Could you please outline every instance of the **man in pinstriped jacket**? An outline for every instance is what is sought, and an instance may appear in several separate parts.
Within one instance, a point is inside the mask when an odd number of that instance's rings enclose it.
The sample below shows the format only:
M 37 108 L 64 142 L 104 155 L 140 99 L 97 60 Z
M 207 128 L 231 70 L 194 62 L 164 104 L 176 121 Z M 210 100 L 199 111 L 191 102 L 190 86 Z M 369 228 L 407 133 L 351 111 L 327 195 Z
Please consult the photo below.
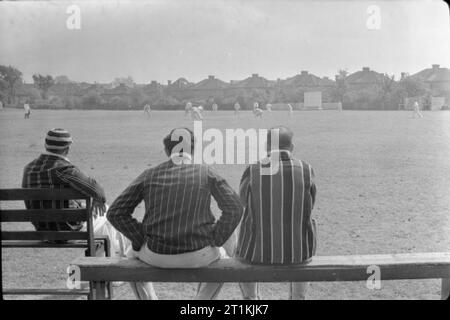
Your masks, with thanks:
M 163 268 L 196 268 L 208 265 L 218 259 L 227 257 L 222 247 L 232 235 L 242 216 L 243 208 L 239 197 L 226 181 L 209 166 L 205 164 L 193 164 L 191 156 L 194 149 L 194 134 L 187 128 L 179 128 L 171 131 L 163 140 L 165 151 L 169 159 L 161 164 L 146 170 L 133 181 L 112 204 L 106 216 L 113 226 L 131 240 L 135 257 L 151 265 Z M 199 284 L 196 299 L 214 299 L 219 292 L 222 284 L 218 283 Z M 145 204 L 145 215 L 141 223 L 132 217 L 134 210 L 143 200 Z M 211 196 L 215 199 L 222 214 L 217 221 L 211 211 Z M 141 290 L 138 282 L 136 290 Z
M 293 134 L 290 129 L 281 126 L 270 129 L 267 136 L 267 148 L 270 152 L 271 160 L 277 160 L 278 168 L 277 172 L 271 175 L 265 174 L 262 168 L 271 165 L 258 163 L 248 166 L 241 179 L 240 190 L 241 199 L 245 204 L 244 214 L 240 229 L 236 253 L 237 258 L 247 263 L 258 264 L 279 264 L 283 265 L 307 263 L 315 253 L 316 247 L 316 230 L 315 223 L 311 216 L 316 196 L 316 189 L 313 169 L 309 164 L 292 156 L 294 146 L 292 142 Z M 259 299 L 257 283 L 241 283 L 240 287 L 245 299 Z M 305 299 L 307 283 L 290 283 L 290 299 Z M 271 136 L 278 139 L 279 150 L 271 150 Z

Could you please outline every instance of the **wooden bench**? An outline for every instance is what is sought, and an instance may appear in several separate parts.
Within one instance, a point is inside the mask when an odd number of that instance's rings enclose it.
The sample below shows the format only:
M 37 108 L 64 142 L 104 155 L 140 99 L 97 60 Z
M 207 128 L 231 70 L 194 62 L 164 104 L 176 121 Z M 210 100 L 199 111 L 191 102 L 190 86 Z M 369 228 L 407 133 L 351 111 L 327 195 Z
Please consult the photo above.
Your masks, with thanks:
M 109 241 L 108 237 L 94 238 L 91 199 L 77 191 L 70 189 L 33 189 L 0 189 L 0 201 L 64 200 L 80 200 L 85 202 L 85 208 L 67 209 L 4 209 L 0 208 L 0 219 L 2 223 L 31 222 L 55 222 L 82 221 L 86 222 L 87 227 L 85 231 L 8 231 L 1 230 L 1 244 L 2 248 L 85 248 L 85 256 L 94 256 L 101 250 L 106 256 L 110 255 Z M 36 289 L 32 288 L 22 289 L 11 288 L 2 290 L 2 295 L 46 295 L 50 294 L 59 295 L 86 295 L 91 299 L 94 295 L 94 286 L 91 282 L 89 290 L 85 289 L 76 290 L 64 289 Z M 107 286 L 109 297 L 113 294 L 109 283 Z
M 315 256 L 310 264 L 301 266 L 265 266 L 245 264 L 234 259 L 221 260 L 205 268 L 193 269 L 163 269 L 152 267 L 136 259 L 83 257 L 78 258 L 71 263 L 78 267 L 81 280 L 92 281 L 104 288 L 106 282 L 111 281 L 140 282 L 144 281 L 159 282 L 259 282 L 344 281 L 366 281 L 369 277 L 368 266 L 378 266 L 380 270 L 380 280 L 421 279 L 442 279 L 442 298 L 448 298 L 450 287 L 450 252 L 441 253 L 418 253 L 375 255 L 321 256 Z M 105 291 L 97 290 L 94 299 L 106 299 Z

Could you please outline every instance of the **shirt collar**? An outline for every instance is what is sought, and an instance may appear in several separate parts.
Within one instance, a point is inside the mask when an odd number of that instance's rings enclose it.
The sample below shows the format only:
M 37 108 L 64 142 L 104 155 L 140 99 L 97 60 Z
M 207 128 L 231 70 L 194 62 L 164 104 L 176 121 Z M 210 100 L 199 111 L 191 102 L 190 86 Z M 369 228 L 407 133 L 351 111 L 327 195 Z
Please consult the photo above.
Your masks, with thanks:
M 62 155 L 56 153 L 52 153 L 52 152 L 47 151 L 42 153 L 45 155 L 54 156 L 55 156 L 60 158 L 68 162 L 70 162 L 70 160 L 66 157 Z
M 278 156 L 282 157 L 283 155 L 287 155 L 290 159 L 292 156 L 292 155 L 291 151 L 287 150 L 283 150 L 277 149 L 275 150 L 271 150 L 269 153 L 270 156 L 280 155 Z
M 185 153 L 184 152 L 180 153 L 175 153 L 170 155 L 170 157 L 173 163 L 177 165 L 184 164 L 191 164 L 192 162 L 192 157 L 189 153 Z

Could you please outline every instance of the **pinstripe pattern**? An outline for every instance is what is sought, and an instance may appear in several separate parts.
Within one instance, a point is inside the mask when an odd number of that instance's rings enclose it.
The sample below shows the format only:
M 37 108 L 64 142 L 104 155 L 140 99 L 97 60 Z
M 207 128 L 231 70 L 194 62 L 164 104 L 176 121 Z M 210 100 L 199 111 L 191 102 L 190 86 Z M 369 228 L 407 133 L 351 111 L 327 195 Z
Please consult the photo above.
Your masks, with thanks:
M 107 218 L 115 228 L 131 240 L 134 250 L 139 250 L 145 241 L 151 251 L 161 254 L 176 254 L 199 250 L 209 245 L 220 246 L 224 244 L 239 223 L 242 214 L 243 208 L 238 195 L 232 190 L 228 183 L 207 165 L 189 164 L 175 164 L 170 160 L 145 171 L 131 183 L 111 205 L 107 214 Z M 143 199 L 145 203 L 145 214 L 142 224 L 132 217 L 135 208 Z M 217 221 L 211 211 L 211 195 L 215 199 L 222 212 L 221 216 Z
M 313 170 L 310 165 L 300 160 L 293 159 L 289 152 L 282 152 L 278 155 L 280 159 L 280 169 L 275 175 L 261 175 L 261 164 L 255 164 L 248 166 L 242 177 L 240 187 L 240 194 L 242 201 L 246 204 L 243 219 L 240 228 L 236 256 L 250 263 L 273 264 L 295 264 L 307 261 L 315 254 L 316 246 L 316 230 L 314 221 L 311 216 L 315 200 L 316 190 Z
M 67 188 L 72 188 L 77 190 L 84 194 L 93 198 L 100 202 L 105 202 L 105 195 L 103 190 L 99 184 L 93 179 L 83 174 L 78 168 L 71 164 L 67 158 L 48 152 L 41 155 L 30 163 L 24 167 L 22 183 L 22 188 L 50 188 L 54 189 Z M 83 222 L 38 222 L 33 224 L 38 231 L 64 231 L 79 230 L 83 227 Z M 25 201 L 26 208 L 31 209 L 54 209 L 74 207 L 80 206 L 74 201 L 48 200 L 38 200 L 36 201 Z

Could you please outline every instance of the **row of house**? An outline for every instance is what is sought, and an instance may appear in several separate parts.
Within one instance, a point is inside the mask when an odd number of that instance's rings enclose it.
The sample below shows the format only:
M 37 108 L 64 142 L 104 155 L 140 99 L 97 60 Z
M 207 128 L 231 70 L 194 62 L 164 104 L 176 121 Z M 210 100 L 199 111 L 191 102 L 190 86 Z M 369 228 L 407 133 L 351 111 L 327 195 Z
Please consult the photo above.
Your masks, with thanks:
M 68 83 L 53 85 L 49 91 L 49 96 L 77 96 L 81 97 L 96 93 L 106 100 L 116 97 L 122 98 L 130 96 L 139 91 L 148 96 L 151 101 L 157 101 L 162 104 L 178 104 L 187 101 L 219 101 L 224 104 L 234 104 L 238 97 L 259 98 L 268 101 L 282 100 L 286 97 L 302 100 L 304 92 L 321 91 L 324 102 L 331 102 L 337 98 L 331 94 L 336 87 L 339 76 L 337 75 L 332 79 L 315 75 L 303 69 L 299 74 L 283 79 L 269 80 L 256 73 L 243 80 L 233 80 L 229 82 L 224 81 L 212 75 L 196 83 L 191 82 L 184 78 L 180 78 L 174 81 L 169 80 L 164 84 L 152 81 L 148 84 L 136 84 L 133 88 L 122 83 L 115 87 L 110 84 Z M 450 99 L 450 69 L 441 67 L 434 63 L 430 68 L 425 69 L 412 75 L 401 73 L 401 79 L 410 78 L 422 82 L 434 96 L 443 96 L 447 106 Z M 390 81 L 389 77 L 385 74 L 372 70 L 368 67 L 363 67 L 362 69 L 350 74 L 345 77 L 346 89 L 357 91 L 381 86 L 386 81 Z M 25 90 L 18 90 L 18 95 L 24 94 Z
M 285 79 L 269 80 L 254 73 L 249 77 L 241 81 L 232 80 L 228 83 L 217 78 L 213 75 L 197 83 L 192 83 L 184 78 L 180 78 L 173 82 L 169 79 L 166 85 L 153 81 L 144 87 L 146 91 L 153 92 L 164 89 L 171 93 L 177 93 L 188 90 L 200 93 L 205 92 L 218 94 L 222 91 L 230 91 L 242 89 L 262 89 L 282 87 L 301 88 L 312 91 L 335 87 L 335 81 L 339 76 L 335 75 L 335 80 L 332 80 L 327 77 L 319 77 L 307 71 L 303 70 L 298 74 L 292 77 Z M 400 75 L 402 79 L 409 77 L 424 82 L 432 90 L 439 90 L 450 91 L 450 69 L 441 67 L 434 63 L 431 68 L 425 69 L 411 76 L 404 72 Z M 374 71 L 367 67 L 363 67 L 362 69 L 348 75 L 345 80 L 349 88 L 356 89 L 374 85 L 378 85 L 384 81 L 389 79 L 385 74 Z

